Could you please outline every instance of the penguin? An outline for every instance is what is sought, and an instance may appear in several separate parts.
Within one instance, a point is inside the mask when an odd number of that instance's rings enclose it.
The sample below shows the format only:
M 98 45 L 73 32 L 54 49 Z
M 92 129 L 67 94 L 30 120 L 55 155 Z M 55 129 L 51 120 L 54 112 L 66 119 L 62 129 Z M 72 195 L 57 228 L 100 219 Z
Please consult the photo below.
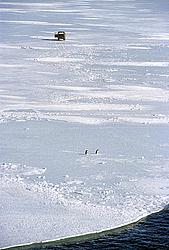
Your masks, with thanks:
M 98 154 L 98 151 L 100 150 L 96 149 L 95 154 Z
M 88 150 L 85 150 L 85 153 L 83 154 L 87 155 L 88 154 Z

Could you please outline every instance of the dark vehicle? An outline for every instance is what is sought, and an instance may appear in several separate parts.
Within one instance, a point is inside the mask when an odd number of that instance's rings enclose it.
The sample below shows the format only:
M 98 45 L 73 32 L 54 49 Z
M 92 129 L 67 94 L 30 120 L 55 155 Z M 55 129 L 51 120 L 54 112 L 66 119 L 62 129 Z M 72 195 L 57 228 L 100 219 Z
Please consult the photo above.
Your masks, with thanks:
M 54 33 L 54 37 L 57 38 L 59 39 L 57 40 L 65 40 L 66 38 L 65 32 L 63 31 L 59 31 L 58 33 Z

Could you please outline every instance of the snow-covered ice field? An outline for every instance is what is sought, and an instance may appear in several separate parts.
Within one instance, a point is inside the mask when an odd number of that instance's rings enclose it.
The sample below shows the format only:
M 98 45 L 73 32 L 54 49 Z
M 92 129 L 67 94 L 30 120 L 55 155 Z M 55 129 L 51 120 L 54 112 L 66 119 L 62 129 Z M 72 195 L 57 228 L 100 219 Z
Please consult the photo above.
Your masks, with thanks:
M 25 0 L 15 1 L 0 1 L 0 52 L 1 56 L 0 65 L 0 224 L 0 247 L 39 241 L 48 240 L 111 228 L 132 222 L 148 214 L 161 209 L 168 203 L 169 181 L 169 42 L 169 31 L 168 20 L 169 4 L 167 0 L 108 0 L 50 1 L 38 0 L 30 2 Z M 66 41 L 54 41 L 53 33 L 61 30 L 66 31 Z M 89 149 L 89 155 L 84 155 L 85 149 Z M 99 147 L 99 155 L 93 154 Z

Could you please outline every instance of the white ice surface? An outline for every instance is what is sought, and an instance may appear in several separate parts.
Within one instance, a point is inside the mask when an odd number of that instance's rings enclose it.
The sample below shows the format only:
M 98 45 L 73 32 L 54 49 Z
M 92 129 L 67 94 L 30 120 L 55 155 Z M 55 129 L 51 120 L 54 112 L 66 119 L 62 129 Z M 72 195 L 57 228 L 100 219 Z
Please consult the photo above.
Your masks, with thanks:
M 149 0 L 110 0 L 48 1 L 40 0 L 35 2 L 6 0 L 0 2 L 0 26 L 3 35 L 0 39 L 0 51 L 1 55 L 0 68 L 0 195 L 0 247 L 29 242 L 46 240 L 115 227 L 134 220 L 164 207 L 168 202 L 168 177 L 169 155 L 168 151 L 169 97 L 168 72 L 169 63 L 168 58 L 169 50 L 168 5 L 167 1 Z M 60 30 L 66 30 L 66 41 L 56 41 L 53 34 Z M 84 149 L 89 149 L 89 155 L 84 155 Z M 99 155 L 93 154 L 99 147 Z
M 67 26 L 72 25 L 68 23 L 68 24 L 55 23 L 45 22 L 40 22 L 32 20 L 20 20 L 12 21 L 6 20 L 8 21 L 2 20 L 0 20 L 0 23 L 6 23 L 17 24 L 32 25 L 40 25 L 55 26 L 61 25 L 65 26 L 63 25 L 69 25 Z
M 110 62 L 109 64 L 113 66 L 130 66 L 139 67 L 139 66 L 143 67 L 147 66 L 145 67 L 167 67 L 169 66 L 169 62 L 168 61 L 166 62 L 137 62 L 133 61 L 135 62 Z M 107 65 L 106 61 L 105 63 L 103 63 L 101 64 Z
M 144 87 L 136 86 L 112 85 L 105 86 L 104 88 L 94 87 L 69 86 L 65 85 L 60 86 L 56 85 L 43 85 L 42 90 L 53 91 L 54 99 L 50 101 L 46 100 L 27 101 L 27 98 L 10 95 L 3 91 L 0 95 L 1 99 L 1 109 L 0 118 L 1 122 L 11 120 L 31 120 L 29 119 L 38 120 L 44 119 L 53 120 L 61 120 L 73 122 L 80 122 L 89 124 L 96 122 L 96 124 L 101 123 L 121 122 L 140 123 L 151 123 L 149 124 L 159 123 L 164 124 L 169 122 L 169 116 L 167 110 L 158 110 L 158 106 L 165 107 L 167 106 L 169 98 L 169 91 L 161 88 Z
M 67 123 L 45 122 L 36 122 L 9 123 L 7 127 L 2 123 L 0 127 L 1 150 L 4 154 L 0 156 L 1 163 L 4 159 L 0 166 L 0 192 L 1 198 L 0 215 L 1 227 L 0 231 L 1 239 L 1 246 L 6 246 L 35 241 L 47 240 L 101 230 L 118 226 L 135 220 L 164 207 L 168 202 L 169 160 L 167 152 L 166 136 L 161 136 L 161 131 L 167 134 L 169 129 L 165 126 L 157 132 L 158 127 L 148 128 L 136 126 L 130 127 L 117 125 L 112 127 L 71 125 Z M 89 148 L 89 155 L 84 155 L 84 144 Z M 101 147 L 98 155 L 94 154 L 96 145 Z M 8 158 L 16 162 L 22 162 L 25 164 L 7 163 Z M 156 138 L 153 137 L 156 132 Z

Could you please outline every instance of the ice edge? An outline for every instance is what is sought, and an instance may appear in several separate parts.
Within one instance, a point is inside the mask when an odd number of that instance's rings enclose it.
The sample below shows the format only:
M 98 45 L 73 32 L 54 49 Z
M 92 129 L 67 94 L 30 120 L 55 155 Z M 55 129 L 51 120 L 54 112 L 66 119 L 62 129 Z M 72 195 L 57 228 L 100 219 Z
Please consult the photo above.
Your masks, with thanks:
M 136 225 L 140 222 L 144 220 L 150 215 L 157 213 L 166 208 L 164 207 L 159 209 L 154 211 L 155 212 L 148 213 L 134 220 L 129 223 L 125 223 L 120 225 L 116 227 L 108 228 L 101 230 L 90 232 L 89 232 L 82 234 L 73 235 L 71 236 L 61 237 L 57 239 L 48 240 L 39 242 L 33 242 L 22 244 L 15 245 L 6 247 L 0 248 L 0 250 L 17 250 L 21 249 L 22 250 L 37 249 L 41 249 L 43 244 L 43 248 L 46 247 L 56 246 L 60 245 L 64 243 L 68 243 L 80 242 L 85 241 L 91 239 L 95 239 L 101 236 L 103 236 L 119 232 L 126 229 L 130 228 Z

